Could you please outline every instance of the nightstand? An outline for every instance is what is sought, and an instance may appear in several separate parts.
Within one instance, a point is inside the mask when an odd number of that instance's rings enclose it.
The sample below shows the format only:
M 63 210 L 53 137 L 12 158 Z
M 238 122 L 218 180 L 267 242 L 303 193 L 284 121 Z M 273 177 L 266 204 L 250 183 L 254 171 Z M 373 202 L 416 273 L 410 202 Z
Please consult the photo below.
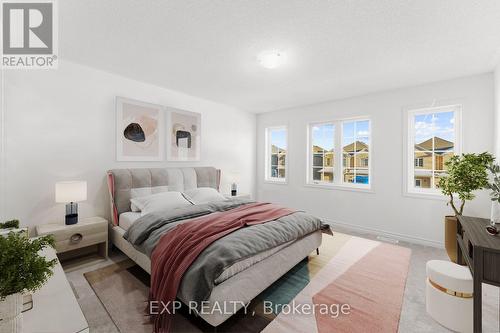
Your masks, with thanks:
M 94 245 L 98 245 L 99 254 L 104 257 L 107 257 L 108 253 L 108 222 L 106 219 L 99 217 L 93 217 L 82 219 L 76 224 L 71 225 L 59 224 L 49 224 L 39 225 L 36 227 L 37 235 L 41 236 L 42 235 L 52 234 L 55 239 L 55 246 L 58 254 Z
M 229 199 L 233 198 L 244 199 L 251 199 L 251 195 L 246 193 L 239 193 L 235 196 L 231 196 L 231 194 L 224 194 L 225 197 Z

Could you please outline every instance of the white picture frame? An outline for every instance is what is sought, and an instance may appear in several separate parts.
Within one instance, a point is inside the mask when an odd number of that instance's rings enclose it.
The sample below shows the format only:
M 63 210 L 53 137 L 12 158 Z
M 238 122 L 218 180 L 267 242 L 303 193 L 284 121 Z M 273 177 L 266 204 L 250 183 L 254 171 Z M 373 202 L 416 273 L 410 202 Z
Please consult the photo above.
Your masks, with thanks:
M 201 158 L 201 115 L 200 113 L 183 110 L 170 107 L 166 107 L 167 122 L 166 141 L 167 149 L 166 149 L 168 161 L 199 161 Z
M 165 141 L 165 114 L 163 106 L 122 97 L 116 97 L 115 103 L 116 115 L 116 161 L 161 161 L 164 159 Z

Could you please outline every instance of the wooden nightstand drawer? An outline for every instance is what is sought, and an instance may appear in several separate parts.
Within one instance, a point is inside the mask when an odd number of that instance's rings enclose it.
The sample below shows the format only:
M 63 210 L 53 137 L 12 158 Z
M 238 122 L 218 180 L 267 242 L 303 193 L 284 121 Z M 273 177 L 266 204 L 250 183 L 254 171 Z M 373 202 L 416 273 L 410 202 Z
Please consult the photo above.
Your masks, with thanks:
M 102 243 L 107 241 L 107 232 L 93 233 L 85 234 L 87 233 L 81 233 L 75 230 L 75 232 L 70 236 L 56 242 L 56 248 L 57 252 L 64 252 L 96 244 Z
M 94 218 L 81 219 L 78 223 L 73 225 L 55 224 L 48 224 L 36 226 L 38 236 L 50 234 L 54 236 L 55 242 L 55 246 L 58 253 L 62 253 L 94 245 L 99 244 L 99 251 L 103 256 L 107 256 L 108 228 L 108 221 L 99 217 L 92 217 Z
M 107 227 L 108 229 L 107 223 L 103 223 L 99 224 L 79 224 L 65 227 L 48 233 L 53 235 L 57 244 L 57 242 L 65 241 L 69 240 L 73 235 L 78 234 L 88 236 L 100 234 L 104 233 L 107 234 Z

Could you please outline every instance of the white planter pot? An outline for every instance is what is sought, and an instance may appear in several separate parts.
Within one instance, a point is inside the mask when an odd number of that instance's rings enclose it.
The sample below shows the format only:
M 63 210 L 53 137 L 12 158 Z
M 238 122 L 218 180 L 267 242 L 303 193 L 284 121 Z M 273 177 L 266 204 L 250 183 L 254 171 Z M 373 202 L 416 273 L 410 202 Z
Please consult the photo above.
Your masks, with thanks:
M 4 333 L 22 333 L 22 314 L 21 312 L 23 307 L 23 297 L 21 293 L 18 293 L 7 296 L 4 300 L 0 300 L 0 332 Z
M 493 225 L 497 224 L 495 223 L 500 223 L 500 203 L 497 201 L 492 201 L 491 204 L 491 210 L 490 223 Z

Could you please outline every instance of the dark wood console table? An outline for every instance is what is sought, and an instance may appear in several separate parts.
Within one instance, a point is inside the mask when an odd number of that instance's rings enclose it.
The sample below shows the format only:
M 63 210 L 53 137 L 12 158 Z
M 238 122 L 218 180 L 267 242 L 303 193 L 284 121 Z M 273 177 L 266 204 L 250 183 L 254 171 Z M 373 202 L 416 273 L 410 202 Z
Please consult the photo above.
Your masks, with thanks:
M 473 297 L 474 301 L 473 306 L 473 320 L 474 332 L 478 333 L 482 331 L 482 283 L 486 283 L 500 287 L 500 235 L 494 236 L 488 234 L 484 228 L 491 222 L 487 219 L 473 217 L 459 216 L 457 226 L 457 262 L 461 264 L 467 264 L 473 276 Z

